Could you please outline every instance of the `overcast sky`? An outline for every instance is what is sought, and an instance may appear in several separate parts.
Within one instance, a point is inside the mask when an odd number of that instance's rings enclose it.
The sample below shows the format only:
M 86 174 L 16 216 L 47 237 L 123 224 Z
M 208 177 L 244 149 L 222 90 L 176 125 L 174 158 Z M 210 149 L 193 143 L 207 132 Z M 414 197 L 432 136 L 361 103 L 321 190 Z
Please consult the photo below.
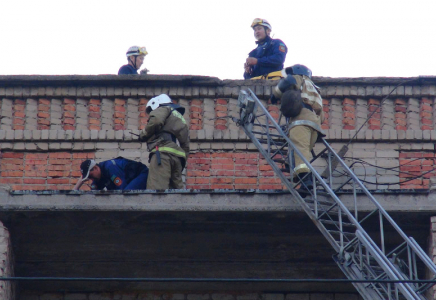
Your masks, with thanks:
M 255 17 L 265 18 L 272 24 L 274 38 L 282 39 L 288 47 L 288 51 L 285 66 L 301 63 L 310 67 L 316 76 L 347 77 L 436 75 L 435 0 L 394 1 L 382 0 L 373 1 L 365 0 L 311 0 L 260 1 L 222 0 L 168 0 L 116 1 L 76 0 L 72 1 L 54 0 L 0 0 L 0 71 L 1 75 L 35 74 L 54 75 L 77 74 L 117 74 L 119 67 L 126 63 L 125 53 L 131 45 L 145 46 L 149 52 L 143 66 L 149 69 L 151 74 L 184 74 L 214 76 L 224 79 L 242 79 L 244 60 L 256 44 L 250 24 Z

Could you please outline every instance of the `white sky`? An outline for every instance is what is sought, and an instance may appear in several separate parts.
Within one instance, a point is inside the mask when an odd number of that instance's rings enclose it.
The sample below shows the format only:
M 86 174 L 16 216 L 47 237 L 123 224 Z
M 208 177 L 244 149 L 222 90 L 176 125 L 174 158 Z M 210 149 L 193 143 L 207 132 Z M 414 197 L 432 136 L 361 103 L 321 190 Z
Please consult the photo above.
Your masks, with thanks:
M 345 77 L 436 75 L 436 43 L 435 32 L 436 0 L 357 0 L 275 0 L 214 0 L 166 0 L 118 1 L 76 0 L 72 1 L 54 0 L 0 0 L 0 75 L 36 74 L 51 75 L 80 74 L 116 74 L 120 66 L 127 63 L 125 53 L 131 45 L 145 46 L 149 52 L 143 66 L 149 69 L 151 74 L 181 74 L 215 76 L 224 79 L 242 79 L 244 60 L 256 44 L 250 24 L 255 17 L 265 18 L 272 24 L 274 38 L 282 39 L 289 48 L 285 66 L 301 63 L 310 67 L 316 76 Z

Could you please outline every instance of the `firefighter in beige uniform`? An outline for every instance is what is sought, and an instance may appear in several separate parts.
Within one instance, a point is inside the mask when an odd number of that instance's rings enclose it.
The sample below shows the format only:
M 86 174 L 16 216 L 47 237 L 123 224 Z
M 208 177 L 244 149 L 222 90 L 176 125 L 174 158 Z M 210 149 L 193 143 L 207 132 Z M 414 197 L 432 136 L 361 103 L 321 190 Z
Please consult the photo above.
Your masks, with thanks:
M 295 65 L 282 71 L 284 77 L 274 89 L 272 100 L 273 103 L 280 99 L 281 101 L 281 111 L 283 115 L 289 119 L 289 137 L 295 146 L 309 162 L 312 157 L 311 153 L 319 134 L 325 136 L 321 128 L 321 124 L 324 118 L 322 99 L 315 86 L 311 80 L 312 74 L 311 70 L 302 65 Z M 312 177 L 309 173 L 311 171 L 298 155 L 294 155 L 294 175 L 303 180 L 303 188 L 307 190 L 313 187 Z
M 173 104 L 170 98 L 166 94 L 162 94 L 149 100 L 145 110 L 149 115 L 149 119 L 147 125 L 140 135 L 140 139 L 147 142 L 147 147 L 150 154 L 149 160 L 150 164 L 149 169 L 149 174 L 147 182 L 147 189 L 183 189 L 182 171 L 186 163 L 189 151 L 189 129 L 183 116 L 185 109 L 177 104 Z M 176 143 L 179 142 L 180 146 Z

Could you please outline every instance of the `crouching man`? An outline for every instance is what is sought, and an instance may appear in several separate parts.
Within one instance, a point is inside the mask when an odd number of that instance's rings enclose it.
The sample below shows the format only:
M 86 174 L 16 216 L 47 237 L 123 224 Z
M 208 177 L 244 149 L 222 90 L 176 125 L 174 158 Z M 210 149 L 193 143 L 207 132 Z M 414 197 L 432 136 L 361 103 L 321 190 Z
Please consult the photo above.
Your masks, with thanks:
M 147 142 L 147 147 L 149 152 L 150 172 L 147 184 L 148 189 L 162 190 L 167 189 L 183 189 L 182 172 L 187 160 L 189 152 L 189 130 L 183 115 L 186 109 L 176 104 L 172 103 L 171 99 L 166 94 L 162 94 L 149 100 L 146 107 L 146 112 L 149 116 L 148 122 L 145 128 L 140 135 L 141 141 Z M 180 146 L 176 143 L 179 142 Z
M 276 103 L 279 98 L 281 101 L 281 111 L 284 116 L 289 119 L 288 123 L 289 137 L 292 142 L 309 162 L 312 157 L 312 151 L 319 134 L 325 136 L 321 128 L 321 124 L 324 118 L 322 99 L 311 79 L 313 74 L 310 69 L 302 65 L 297 64 L 282 71 L 284 77 L 273 90 L 272 103 Z M 313 187 L 312 175 L 309 168 L 298 155 L 293 155 L 294 169 L 294 180 L 303 182 L 299 190 L 300 194 L 309 192 Z
M 82 175 L 78 182 L 76 184 L 73 190 L 79 190 L 85 181 L 92 180 L 91 189 L 96 190 L 143 190 L 147 188 L 148 168 L 144 164 L 121 157 L 117 157 L 117 158 L 97 163 L 93 160 L 85 160 L 80 167 Z

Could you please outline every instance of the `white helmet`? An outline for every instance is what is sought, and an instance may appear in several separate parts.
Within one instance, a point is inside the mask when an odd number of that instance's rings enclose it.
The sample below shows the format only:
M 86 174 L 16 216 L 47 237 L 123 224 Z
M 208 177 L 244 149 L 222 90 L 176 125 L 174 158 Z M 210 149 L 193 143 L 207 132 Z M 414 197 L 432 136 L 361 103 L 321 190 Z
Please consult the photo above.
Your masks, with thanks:
M 141 55 L 147 55 L 148 53 L 145 47 L 133 46 L 131 47 L 130 47 L 126 53 L 126 55 L 127 57 Z
M 165 94 L 161 94 L 161 95 L 155 97 L 149 100 L 147 104 L 146 109 L 147 114 L 159 107 L 161 104 L 172 103 L 172 102 L 169 96 Z
M 269 28 L 271 30 L 272 30 L 272 26 L 270 24 L 266 19 L 256 18 L 255 18 L 252 23 L 251 26 L 254 29 L 255 26 L 259 25 Z

